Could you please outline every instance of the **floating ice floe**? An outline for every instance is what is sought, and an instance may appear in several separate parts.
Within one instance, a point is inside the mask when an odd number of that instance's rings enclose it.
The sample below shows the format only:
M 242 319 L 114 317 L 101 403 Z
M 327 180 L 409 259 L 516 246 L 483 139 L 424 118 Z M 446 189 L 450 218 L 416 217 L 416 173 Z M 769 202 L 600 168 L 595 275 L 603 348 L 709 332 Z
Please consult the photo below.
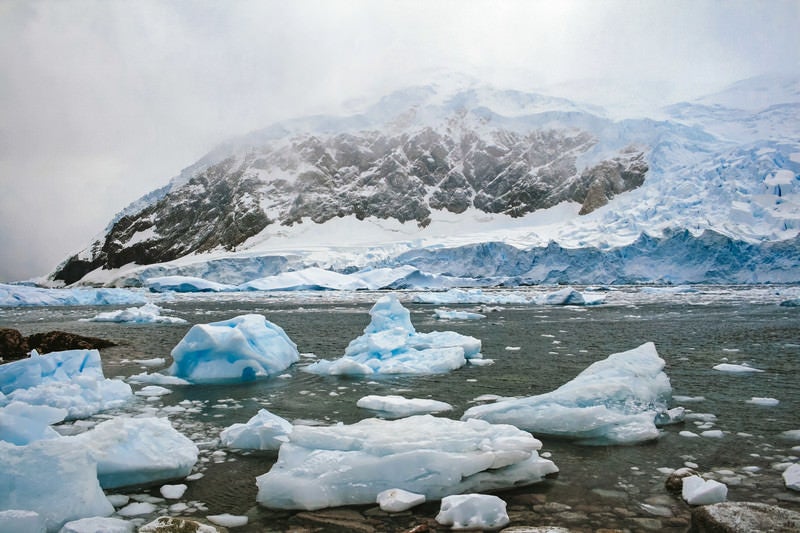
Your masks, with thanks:
M 381 510 L 385 512 L 402 512 L 425 502 L 426 500 L 425 496 L 396 488 L 383 491 L 378 494 L 376 500 Z
M 61 441 L 65 445 L 74 443 L 87 450 L 97 464 L 97 476 L 102 487 L 106 489 L 160 482 L 184 477 L 190 473 L 192 468 L 197 461 L 199 450 L 193 442 L 175 429 L 167 419 L 150 417 L 140 418 L 119 417 L 102 422 L 87 432 L 71 437 L 63 437 Z
M 6 396 L 0 396 L 0 405 L 18 401 L 34 405 L 45 405 L 67 409 L 67 419 L 84 418 L 103 410 L 119 407 L 132 398 L 133 394 L 129 385 L 120 380 L 104 378 L 99 351 L 95 350 L 70 350 L 40 355 L 34 350 L 29 358 L 0 365 L 0 392 Z
M 727 485 L 713 480 L 705 480 L 699 476 L 694 475 L 683 478 L 682 493 L 682 497 L 689 505 L 707 505 L 726 501 L 727 495 Z
M 35 405 L 14 401 L 5 406 L 0 408 L 0 440 L 21 446 L 37 440 L 59 438 L 60 434 L 50 425 L 63 421 L 67 415 L 67 410 L 43 405 Z
M 746 403 L 763 406 L 775 406 L 779 405 L 780 401 L 778 399 L 766 397 L 751 397 L 751 399 L 746 401 Z
M 734 364 L 724 363 L 713 366 L 714 370 L 731 373 L 760 373 L 765 371 L 745 365 Z
M 601 294 L 582 293 L 570 287 L 565 288 L 551 293 L 535 296 L 534 302 L 540 305 L 596 305 L 604 302 L 605 296 Z
M 411 322 L 409 312 L 394 295 L 387 295 L 380 298 L 370 311 L 371 321 L 364 331 L 363 335 L 351 341 L 347 347 L 344 356 L 336 360 L 321 360 L 305 367 L 305 371 L 318 374 L 338 375 L 351 374 L 359 375 L 408 373 L 412 374 L 441 373 L 460 368 L 470 359 L 482 359 L 480 340 L 451 331 L 423 333 L 417 333 Z
M 490 304 L 494 305 L 503 304 L 527 304 L 531 302 L 525 295 L 518 292 L 506 291 L 484 291 L 480 289 L 465 289 L 455 288 L 444 292 L 433 292 L 416 294 L 411 300 L 416 303 L 421 303 L 442 305 L 463 304 Z
M 186 323 L 186 320 L 176 317 L 161 315 L 162 308 L 152 303 L 148 303 L 140 307 L 133 307 L 122 310 L 102 312 L 91 318 L 85 319 L 80 319 L 81 321 L 94 322 L 128 323 L 145 324 L 181 324 Z
M 245 424 L 237 423 L 223 430 L 220 435 L 221 444 L 229 448 L 238 449 L 277 450 L 292 431 L 293 427 L 291 423 L 265 409 L 261 409 L 257 414 L 250 419 Z
M 41 517 L 48 532 L 59 531 L 60 527 L 67 522 L 87 517 L 103 517 L 111 515 L 114 509 L 102 491 L 97 476 L 97 466 L 89 451 L 80 446 L 65 445 L 67 438 L 39 440 L 22 447 L 0 441 L 0 493 L 0 509 L 7 510 L 15 509 L 35 512 Z
M 506 502 L 494 495 L 478 494 L 461 494 L 448 496 L 442 499 L 440 510 L 436 517 L 436 521 L 440 524 L 450 526 L 452 530 L 496 530 L 502 528 L 510 522 L 506 509 Z
M 284 370 L 299 359 L 299 353 L 295 344 L 280 327 L 268 321 L 264 316 L 256 314 L 238 316 L 228 320 L 206 324 L 198 324 L 193 326 L 171 352 L 174 361 L 166 373 L 193 383 L 231 382 L 251 381 L 257 378 L 272 376 Z
M 144 283 L 144 286 L 153 292 L 161 293 L 166 292 L 192 293 L 199 292 L 227 292 L 239 290 L 237 286 L 220 283 L 203 279 L 198 277 L 184 276 L 179 276 L 168 276 L 147 278 Z
M 663 371 L 665 363 L 658 355 L 653 343 L 646 343 L 632 350 L 614 354 L 603 360 L 595 362 L 573 379 L 552 392 L 530 397 L 500 401 L 496 403 L 472 407 L 465 412 L 462 419 L 478 418 L 492 422 L 511 424 L 539 435 L 548 435 L 576 439 L 579 443 L 596 445 L 615 444 L 630 444 L 657 438 L 660 434 L 654 421 L 660 412 L 665 412 L 671 395 L 670 380 Z
M 90 517 L 69 522 L 62 527 L 59 533 L 134 533 L 135 526 L 134 523 L 122 519 L 109 517 Z
M 800 464 L 796 463 L 788 467 L 782 474 L 786 488 L 796 491 L 800 491 Z
M 466 311 L 461 311 L 442 309 L 436 309 L 434 312 L 434 318 L 442 320 L 479 320 L 487 317 L 485 315 L 478 313 Z
M 271 508 L 311 510 L 338 506 L 374 503 L 381 492 L 392 489 L 401 489 L 423 495 L 429 500 L 436 500 L 448 495 L 477 491 L 489 491 L 532 484 L 559 470 L 553 462 L 537 455 L 542 444 L 529 433 L 508 425 L 497 425 L 478 420 L 456 421 L 425 414 L 397 420 L 366 419 L 354 424 L 325 427 L 296 426 L 280 449 L 277 461 L 269 472 L 257 477 L 258 503 Z
M 414 398 L 410 399 L 401 396 L 393 395 L 382 396 L 374 395 L 368 395 L 358 400 L 356 405 L 361 408 L 369 409 L 378 412 L 378 414 L 386 418 L 399 418 L 413 415 L 435 413 L 452 410 L 453 406 L 445 402 L 435 400 Z
M 243 283 L 239 287 L 243 290 L 276 291 L 321 290 L 350 290 L 369 289 L 368 285 L 359 279 L 351 276 L 315 267 L 311 267 L 302 270 L 287 272 Z
M 147 298 L 141 293 L 126 289 L 108 288 L 50 289 L 20 285 L 0 284 L 0 307 L 39 306 L 66 306 L 89 305 L 139 305 L 147 303 Z

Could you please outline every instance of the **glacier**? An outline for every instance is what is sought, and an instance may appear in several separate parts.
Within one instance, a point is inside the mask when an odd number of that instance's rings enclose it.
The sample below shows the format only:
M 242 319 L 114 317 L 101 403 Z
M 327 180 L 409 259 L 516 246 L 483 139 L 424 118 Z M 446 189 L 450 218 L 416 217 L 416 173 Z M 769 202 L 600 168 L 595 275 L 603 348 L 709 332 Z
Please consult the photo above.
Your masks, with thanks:
M 275 375 L 299 360 L 299 353 L 295 344 L 280 327 L 258 314 L 245 314 L 224 321 L 194 325 L 171 351 L 173 362 L 167 370 L 169 375 L 195 383 L 243 382 Z
M 538 434 L 574 439 L 579 443 L 591 445 L 632 444 L 658 438 L 659 432 L 656 426 L 656 418 L 667 410 L 672 391 L 669 379 L 663 371 L 665 363 L 658 355 L 654 343 L 647 343 L 631 350 L 614 354 L 592 364 L 570 381 L 553 391 L 544 394 L 471 407 L 465 411 L 462 420 L 481 419 L 496 423 L 512 424 Z
M 418 333 L 411 322 L 410 313 L 400 302 L 395 294 L 390 294 L 380 298 L 370 310 L 371 322 L 365 329 L 363 335 L 352 340 L 346 348 L 344 356 L 335 360 L 321 360 L 302 368 L 307 372 L 326 375 L 354 375 L 443 373 L 462 367 L 470 360 L 482 360 L 480 340 L 451 331 L 423 333 Z
M 364 419 L 354 424 L 323 427 L 295 426 L 287 441 L 280 448 L 277 461 L 268 472 L 255 478 L 258 488 L 257 502 L 269 508 L 312 510 L 345 505 L 374 504 L 379 494 L 387 490 L 400 489 L 425 496 L 428 500 L 437 500 L 449 495 L 473 491 L 488 491 L 532 484 L 559 470 L 553 462 L 537 455 L 542 443 L 530 434 L 509 425 L 497 425 L 479 420 L 459 421 L 425 415 L 419 415 L 397 420 Z

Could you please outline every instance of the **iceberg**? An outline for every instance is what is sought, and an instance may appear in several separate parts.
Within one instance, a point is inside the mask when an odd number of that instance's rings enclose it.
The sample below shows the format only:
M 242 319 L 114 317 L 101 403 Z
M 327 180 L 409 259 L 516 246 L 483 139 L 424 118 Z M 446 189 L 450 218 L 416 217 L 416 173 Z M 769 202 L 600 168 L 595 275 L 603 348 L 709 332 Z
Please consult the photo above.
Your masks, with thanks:
M 362 335 L 349 343 L 342 358 L 333 361 L 322 360 L 305 367 L 305 371 L 318 374 L 340 375 L 347 374 L 364 375 L 409 373 L 413 374 L 442 373 L 459 368 L 467 363 L 467 359 L 481 359 L 479 339 L 449 331 L 442 332 L 418 333 L 410 321 L 410 313 L 394 295 L 387 295 L 380 298 L 370 311 L 371 321 Z
M 462 419 L 481 419 L 496 423 L 512 424 L 537 434 L 576 439 L 579 443 L 592 445 L 629 444 L 655 439 L 660 435 L 654 421 L 659 414 L 666 412 L 671 393 L 669 378 L 663 371 L 665 363 L 658 355 L 654 343 L 646 343 L 632 350 L 614 354 L 603 360 L 595 362 L 570 381 L 550 393 L 517 399 L 504 400 L 491 404 L 472 407 L 465 412 Z
M 435 519 L 440 524 L 450 526 L 452 530 L 496 530 L 502 528 L 510 522 L 506 509 L 506 502 L 494 495 L 476 494 L 462 494 L 448 496 L 442 499 L 440 510 Z
M 104 494 L 97 477 L 97 467 L 88 450 L 78 446 L 64 445 L 68 437 L 40 440 L 21 447 L 0 440 L 0 511 L 15 510 L 33 511 L 43 519 L 47 532 L 56 532 L 67 522 L 83 518 L 110 516 L 115 509 Z
M 50 425 L 63 421 L 67 415 L 67 410 L 43 405 L 32 405 L 14 401 L 4 407 L 0 407 L 0 440 L 21 446 L 37 440 L 59 438 L 60 434 Z
M 559 470 L 553 462 L 537 455 L 542 444 L 529 433 L 508 425 L 498 425 L 479 420 L 457 421 L 425 414 L 392 421 L 371 418 L 349 425 L 338 425 L 326 427 L 296 426 L 279 450 L 278 459 L 269 472 L 256 478 L 258 489 L 257 502 L 269 508 L 314 510 L 329 507 L 375 503 L 378 495 L 386 490 L 399 489 L 423 495 L 429 500 L 437 500 L 449 495 L 475 491 L 490 491 L 532 484 Z
M 409 399 L 395 395 L 382 396 L 374 395 L 368 395 L 358 400 L 356 405 L 361 408 L 369 409 L 378 412 L 381 417 L 388 418 L 400 418 L 412 415 L 434 413 L 445 411 L 452 410 L 453 406 L 447 403 L 435 400 L 413 398 Z
M 0 284 L 0 307 L 41 306 L 116 305 L 139 305 L 147 303 L 147 299 L 143 294 L 127 289 L 110 288 L 50 289 L 20 285 Z
M 292 272 L 287 272 L 247 282 L 239 286 L 243 290 L 276 291 L 321 290 L 356 290 L 370 288 L 365 282 L 351 276 L 316 267 L 312 267 Z
M 237 423 L 223 430 L 220 435 L 221 444 L 229 448 L 238 449 L 273 450 L 277 450 L 292 431 L 293 427 L 291 423 L 265 409 L 260 409 L 258 413 L 250 419 L 245 424 Z
M 537 296 L 534 300 L 538 305 L 596 305 L 602 303 L 605 299 L 605 295 L 582 293 L 570 287 L 568 287 L 557 291 Z
M 198 277 L 174 275 L 148 278 L 144 282 L 144 286 L 152 292 L 160 293 L 167 292 L 192 293 L 199 292 L 228 292 L 240 290 L 234 285 L 230 285 L 207 280 Z
M 180 318 L 161 315 L 162 308 L 152 303 L 148 303 L 140 307 L 133 307 L 122 310 L 102 312 L 91 318 L 85 319 L 80 319 L 81 321 L 94 322 L 132 323 L 143 324 L 149 324 L 153 323 L 164 324 L 181 324 L 186 323 L 186 320 Z
M 193 383 L 238 382 L 251 381 L 257 378 L 271 376 L 284 370 L 300 359 L 296 344 L 291 341 L 282 328 L 268 321 L 264 316 L 256 314 L 239 315 L 228 320 L 206 324 L 195 324 L 171 352 L 174 361 L 166 373 Z
M 40 355 L 34 350 L 29 358 L 0 365 L 0 392 L 6 396 L 0 396 L 0 405 L 4 405 L 16 400 L 33 405 L 43 405 L 67 409 L 67 419 L 84 418 L 103 410 L 119 407 L 133 397 L 131 386 L 118 379 L 106 379 L 103 374 L 100 356 L 98 350 L 71 350 Z
M 727 495 L 727 485 L 713 480 L 706 480 L 696 475 L 683 477 L 682 484 L 682 498 L 690 505 L 706 505 L 718 503 L 726 501 Z
M 193 442 L 175 429 L 167 419 L 150 417 L 142 418 L 117 417 L 100 423 L 87 432 L 71 437 L 63 437 L 61 441 L 88 450 L 91 457 L 97 464 L 96 471 L 101 486 L 105 489 L 148 484 L 186 477 L 198 459 L 199 450 Z

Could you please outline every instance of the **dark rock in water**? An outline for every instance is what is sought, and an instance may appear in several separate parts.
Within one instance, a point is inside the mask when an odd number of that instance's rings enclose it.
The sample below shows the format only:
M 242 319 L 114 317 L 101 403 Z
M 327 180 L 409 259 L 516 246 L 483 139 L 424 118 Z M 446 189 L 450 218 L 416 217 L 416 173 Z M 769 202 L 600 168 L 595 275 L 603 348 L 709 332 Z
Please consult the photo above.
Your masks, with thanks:
M 775 533 L 800 531 L 800 513 L 772 505 L 750 502 L 725 502 L 716 504 L 697 507 L 692 512 L 692 520 L 689 533 L 746 533 L 761 531 Z
M 670 474 L 665 482 L 665 486 L 667 490 L 673 493 L 682 493 L 683 479 L 690 476 L 699 475 L 696 471 L 688 467 L 684 467 L 676 470 Z
M 30 350 L 26 338 L 17 330 L 9 328 L 0 328 L 0 356 L 6 361 L 19 359 L 25 357 Z
M 117 345 L 113 342 L 108 340 L 59 331 L 54 331 L 35 334 L 25 337 L 17 330 L 10 328 L 0 328 L 0 357 L 4 362 L 8 362 L 25 358 L 30 351 L 34 349 L 41 353 L 78 349 L 99 349 Z

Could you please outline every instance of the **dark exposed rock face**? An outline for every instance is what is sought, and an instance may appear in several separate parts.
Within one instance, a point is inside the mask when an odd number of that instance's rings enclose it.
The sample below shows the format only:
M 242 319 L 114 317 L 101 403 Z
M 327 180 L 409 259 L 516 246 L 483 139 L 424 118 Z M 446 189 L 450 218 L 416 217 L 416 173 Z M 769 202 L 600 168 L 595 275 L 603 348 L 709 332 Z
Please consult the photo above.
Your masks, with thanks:
M 115 346 L 114 342 L 99 338 L 89 337 L 61 331 L 54 331 L 35 334 L 25 337 L 17 330 L 9 328 L 0 328 L 0 357 L 6 362 L 25 358 L 31 350 L 35 349 L 40 353 L 45 353 L 76 349 L 98 349 Z
M 766 504 L 749 502 L 724 502 L 716 504 L 698 507 L 693 509 L 690 533 L 747 533 L 759 531 L 777 533 L 787 533 L 800 531 L 800 513 L 775 506 Z
M 642 152 L 631 148 L 582 172 L 576 166 L 577 157 L 591 149 L 597 141 L 587 132 L 572 130 L 535 129 L 525 134 L 500 128 L 480 135 L 468 128 L 454 126 L 454 131 L 438 131 L 430 127 L 391 135 L 376 131 L 322 135 L 301 134 L 289 140 L 268 142 L 208 167 L 138 212 L 124 215 L 114 223 L 105 237 L 80 254 L 69 258 L 55 273 L 53 278 L 71 284 L 98 267 L 110 269 L 133 263 L 143 265 L 170 261 L 188 254 L 216 249 L 231 251 L 272 223 L 290 226 L 308 219 L 319 224 L 343 216 L 391 218 L 425 227 L 436 209 L 459 214 L 471 207 L 490 213 L 501 213 L 517 217 L 567 201 L 582 203 L 582 213 L 588 213 L 607 202 L 613 196 L 642 185 L 648 168 Z

